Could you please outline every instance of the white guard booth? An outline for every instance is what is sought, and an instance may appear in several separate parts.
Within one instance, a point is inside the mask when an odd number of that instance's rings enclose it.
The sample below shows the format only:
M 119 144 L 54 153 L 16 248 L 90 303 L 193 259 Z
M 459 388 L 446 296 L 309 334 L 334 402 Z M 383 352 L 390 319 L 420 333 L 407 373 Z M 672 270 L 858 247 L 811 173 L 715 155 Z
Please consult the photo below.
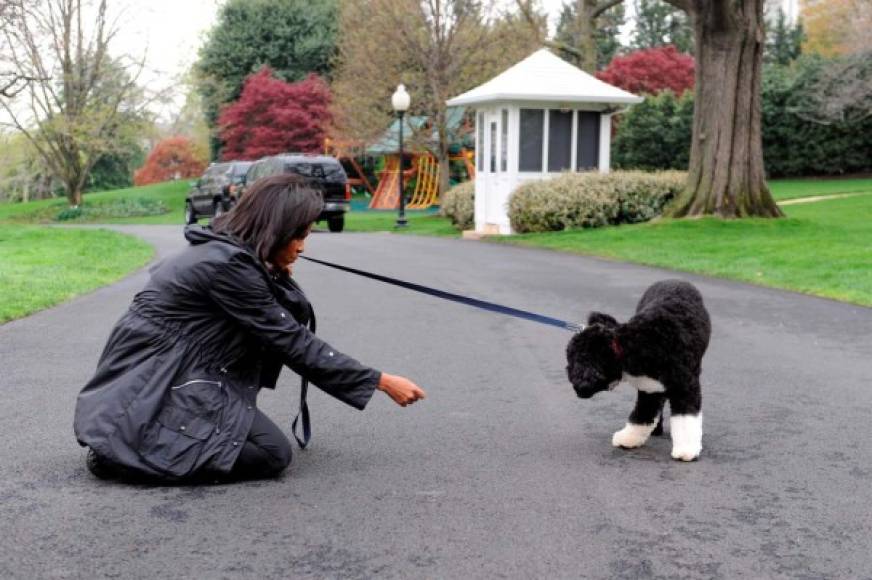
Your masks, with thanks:
M 610 157 L 611 115 L 630 104 L 641 102 L 642 98 L 601 81 L 556 56 L 547 49 L 541 49 L 487 82 L 446 102 L 449 107 L 465 106 L 475 110 L 476 175 L 475 180 L 475 231 L 484 234 L 511 234 L 507 208 L 509 197 L 516 187 L 526 181 L 551 177 L 565 171 L 609 171 Z

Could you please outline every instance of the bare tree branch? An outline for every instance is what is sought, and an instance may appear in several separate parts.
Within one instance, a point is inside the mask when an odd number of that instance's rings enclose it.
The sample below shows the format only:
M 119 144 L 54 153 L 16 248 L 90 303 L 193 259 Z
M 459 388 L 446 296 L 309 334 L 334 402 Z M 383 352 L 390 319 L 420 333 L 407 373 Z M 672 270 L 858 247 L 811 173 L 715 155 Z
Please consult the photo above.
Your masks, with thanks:
M 598 5 L 593 9 L 591 14 L 593 18 L 597 18 L 610 9 L 615 6 L 622 3 L 624 0 L 608 0 L 602 4 Z
M 118 32 L 107 16 L 107 0 L 94 0 L 94 12 L 87 10 L 83 0 L 40 0 L 32 1 L 10 0 L 8 19 L 2 38 L 10 50 L 6 51 L 12 73 L 29 81 L 22 89 L 4 78 L 0 88 L 15 86 L 19 97 L 14 106 L 0 98 L 0 104 L 15 127 L 27 138 L 45 164 L 64 186 L 71 204 L 79 205 L 91 170 L 102 155 L 112 151 L 118 142 L 118 132 L 123 118 L 141 116 L 152 99 L 145 98 L 137 83 L 144 66 L 144 58 L 130 63 L 124 59 L 111 57 L 109 42 Z M 23 114 L 16 110 L 26 104 L 28 110 Z M 92 15 L 94 20 L 85 22 Z
M 691 13 L 692 9 L 692 0 L 663 0 L 667 3 L 675 7 L 688 13 Z

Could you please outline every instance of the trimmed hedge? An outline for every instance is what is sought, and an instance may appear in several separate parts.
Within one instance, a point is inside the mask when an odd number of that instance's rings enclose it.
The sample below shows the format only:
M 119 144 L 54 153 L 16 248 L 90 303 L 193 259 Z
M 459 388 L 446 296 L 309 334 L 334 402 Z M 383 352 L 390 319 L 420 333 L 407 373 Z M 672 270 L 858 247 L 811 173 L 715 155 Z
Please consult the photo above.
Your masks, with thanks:
M 460 230 L 467 230 L 472 228 L 474 224 L 474 180 L 469 180 L 451 188 L 442 195 L 440 202 L 440 214 L 449 218 L 454 226 Z
M 675 171 L 651 173 L 636 171 L 619 171 L 608 174 L 592 173 L 565 173 L 552 179 L 531 181 L 521 185 L 512 194 L 509 201 L 509 216 L 513 230 L 519 233 L 563 230 L 573 228 L 596 227 L 612 224 L 643 222 L 660 215 L 665 205 L 683 188 L 687 173 Z

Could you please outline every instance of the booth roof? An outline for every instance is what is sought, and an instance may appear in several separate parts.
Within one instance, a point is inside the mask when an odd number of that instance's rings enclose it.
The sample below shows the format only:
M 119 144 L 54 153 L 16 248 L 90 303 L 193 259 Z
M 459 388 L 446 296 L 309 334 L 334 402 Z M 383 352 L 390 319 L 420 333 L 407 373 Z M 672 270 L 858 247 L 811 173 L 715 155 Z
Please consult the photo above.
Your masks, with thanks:
M 448 107 L 474 105 L 508 101 L 578 103 L 621 104 L 629 104 L 641 102 L 642 98 L 599 80 L 558 57 L 547 49 L 541 49 L 480 86 L 447 101 Z

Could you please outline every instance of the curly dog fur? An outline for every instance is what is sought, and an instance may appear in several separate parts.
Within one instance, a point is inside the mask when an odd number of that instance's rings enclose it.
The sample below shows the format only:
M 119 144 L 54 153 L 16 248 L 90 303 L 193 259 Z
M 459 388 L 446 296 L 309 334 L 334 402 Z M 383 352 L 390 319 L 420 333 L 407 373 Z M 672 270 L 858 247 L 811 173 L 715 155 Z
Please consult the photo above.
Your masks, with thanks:
M 622 380 L 634 386 L 638 392 L 636 404 L 624 428 L 613 434 L 612 442 L 615 447 L 634 448 L 643 445 L 650 435 L 662 433 L 662 412 L 665 401 L 669 401 L 671 414 L 672 458 L 688 462 L 697 459 L 701 451 L 702 425 L 700 376 L 702 359 L 708 346 L 711 332 L 711 322 L 700 292 L 690 283 L 680 280 L 665 280 L 654 284 L 645 291 L 631 320 L 622 324 L 610 315 L 594 312 L 590 314 L 587 327 L 571 339 L 567 347 L 568 377 L 579 398 L 589 398 L 600 391 L 614 389 Z

